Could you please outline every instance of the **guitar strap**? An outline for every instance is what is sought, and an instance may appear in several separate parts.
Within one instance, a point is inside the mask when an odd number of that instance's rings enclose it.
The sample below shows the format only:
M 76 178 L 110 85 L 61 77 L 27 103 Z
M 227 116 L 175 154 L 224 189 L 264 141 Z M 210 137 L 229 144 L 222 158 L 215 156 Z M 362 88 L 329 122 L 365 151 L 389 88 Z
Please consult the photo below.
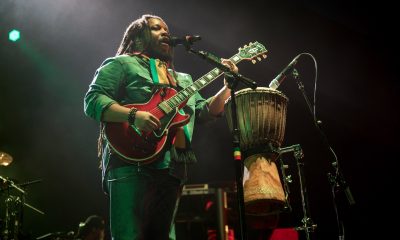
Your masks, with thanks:
M 163 62 L 158 59 L 150 58 L 149 57 L 149 61 L 151 76 L 152 80 L 155 85 L 164 84 L 168 84 L 174 87 L 177 87 L 175 79 L 168 73 L 168 72 L 166 63 Z M 174 141 L 175 148 L 176 147 L 182 149 L 186 148 L 187 143 L 190 143 L 190 139 L 188 130 L 186 125 L 184 126 L 183 127 L 183 131 L 179 129 L 177 130 L 176 137 Z M 178 110 L 181 114 L 185 114 L 183 109 Z
M 164 62 L 157 59 L 150 58 L 149 60 L 151 76 L 154 83 L 155 84 L 169 84 L 170 86 L 177 87 L 176 81 L 175 80 L 170 74 L 167 69 L 167 64 Z

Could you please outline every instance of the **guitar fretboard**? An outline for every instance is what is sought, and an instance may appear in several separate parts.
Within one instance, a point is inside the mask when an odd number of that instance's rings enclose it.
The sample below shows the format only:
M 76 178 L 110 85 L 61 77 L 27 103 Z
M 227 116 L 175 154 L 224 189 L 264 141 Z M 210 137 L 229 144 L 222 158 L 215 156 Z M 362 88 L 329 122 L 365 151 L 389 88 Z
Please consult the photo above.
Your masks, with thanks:
M 184 89 L 180 91 L 175 95 L 164 102 L 169 108 L 173 109 L 177 107 L 182 103 L 188 99 L 197 92 L 199 91 L 224 73 L 219 68 L 215 68 L 209 72 L 201 77 L 190 85 Z M 235 64 L 241 61 L 243 59 L 238 55 L 240 54 L 236 54 L 229 59 Z

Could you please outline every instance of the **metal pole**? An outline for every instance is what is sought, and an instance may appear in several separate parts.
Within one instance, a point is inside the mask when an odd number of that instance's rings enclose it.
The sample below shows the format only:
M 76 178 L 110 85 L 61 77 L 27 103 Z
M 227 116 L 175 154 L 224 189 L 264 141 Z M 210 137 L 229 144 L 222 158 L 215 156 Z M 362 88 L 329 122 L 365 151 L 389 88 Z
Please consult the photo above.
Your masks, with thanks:
M 228 229 L 226 212 L 227 204 L 227 199 L 226 192 L 221 188 L 217 188 L 216 191 L 216 196 L 217 216 L 217 240 L 228 240 Z

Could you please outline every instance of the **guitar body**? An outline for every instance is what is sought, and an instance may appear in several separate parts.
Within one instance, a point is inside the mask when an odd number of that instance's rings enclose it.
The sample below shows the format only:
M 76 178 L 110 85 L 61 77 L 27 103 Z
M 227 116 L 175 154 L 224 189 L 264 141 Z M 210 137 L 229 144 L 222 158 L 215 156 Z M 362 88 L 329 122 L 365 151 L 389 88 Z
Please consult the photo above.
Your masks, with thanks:
M 186 101 L 184 102 L 176 108 L 167 113 L 160 109 L 158 105 L 162 102 L 172 97 L 177 93 L 175 89 L 171 88 L 162 88 L 155 92 L 147 103 L 139 104 L 129 104 L 123 106 L 130 108 L 136 108 L 140 111 L 146 111 L 151 113 L 161 121 L 161 127 L 158 131 L 146 132 L 138 130 L 135 126 L 131 126 L 128 122 L 109 122 L 105 124 L 105 136 L 111 148 L 126 161 L 130 163 L 140 163 L 147 164 L 155 161 L 163 149 L 168 140 L 175 138 L 176 129 L 188 123 L 190 116 L 186 114 L 184 115 L 179 112 L 179 109 L 186 105 Z

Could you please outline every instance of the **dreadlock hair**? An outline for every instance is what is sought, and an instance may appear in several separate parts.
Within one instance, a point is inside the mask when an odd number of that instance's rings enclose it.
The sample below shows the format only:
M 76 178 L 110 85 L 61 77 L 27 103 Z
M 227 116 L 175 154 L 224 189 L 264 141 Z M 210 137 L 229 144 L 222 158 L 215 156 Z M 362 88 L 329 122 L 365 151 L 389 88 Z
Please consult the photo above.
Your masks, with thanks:
M 141 53 L 148 47 L 149 43 L 143 40 L 150 38 L 150 29 L 148 25 L 148 19 L 154 18 L 164 21 L 160 17 L 153 15 L 149 14 L 145 14 L 136 20 L 133 21 L 127 28 L 124 34 L 123 38 L 117 51 L 116 55 L 128 54 L 132 54 L 133 52 L 137 52 Z
M 158 19 L 164 22 L 162 18 L 158 16 L 150 14 L 144 14 L 139 18 L 133 21 L 127 28 L 124 34 L 123 38 L 117 51 L 116 56 L 126 54 L 130 55 L 134 53 L 138 53 L 139 54 L 144 52 L 149 46 L 149 42 L 145 39 L 150 39 L 151 35 L 151 29 L 149 28 L 148 21 L 150 19 Z M 176 78 L 176 73 L 172 59 L 168 62 L 168 66 L 173 70 L 173 74 Z M 173 51 L 172 54 L 173 57 Z
M 105 223 L 103 217 L 96 215 L 90 215 L 85 221 L 80 223 L 78 229 L 76 236 L 77 239 L 83 239 L 89 235 L 91 231 L 95 230 L 93 229 L 104 230 L 105 228 Z

